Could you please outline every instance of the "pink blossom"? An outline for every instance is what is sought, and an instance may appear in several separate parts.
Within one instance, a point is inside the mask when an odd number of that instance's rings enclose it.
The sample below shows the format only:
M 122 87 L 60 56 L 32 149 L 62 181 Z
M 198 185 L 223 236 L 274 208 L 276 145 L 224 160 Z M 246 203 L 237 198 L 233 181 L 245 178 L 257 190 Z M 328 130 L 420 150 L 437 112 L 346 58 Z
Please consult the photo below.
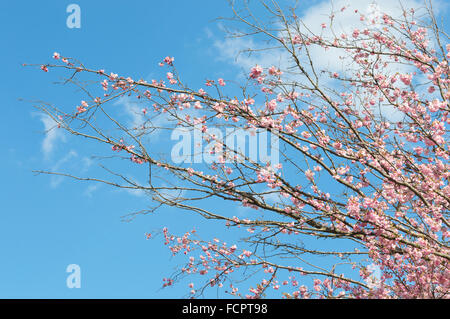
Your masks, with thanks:
M 272 99 L 272 100 L 266 103 L 266 107 L 268 111 L 272 112 L 275 111 L 276 107 L 277 107 L 277 103 L 275 99 Z
M 261 67 L 258 65 L 254 66 L 256 67 L 251 68 L 250 77 L 254 79 L 258 78 L 262 73 L 263 71 L 262 67 Z
M 82 107 L 83 106 L 78 106 L 77 109 L 78 112 L 76 113 L 80 114 L 84 112 L 86 112 L 86 108 Z
M 411 84 L 412 76 L 411 74 L 400 74 L 400 79 L 405 85 L 409 85 Z
M 305 171 L 305 176 L 306 176 L 308 180 L 313 181 L 313 180 L 315 173 L 309 169 Z
M 167 64 L 168 65 L 172 65 L 174 60 L 174 57 L 170 57 L 168 56 L 164 58 L 163 62 Z
M 114 81 L 118 78 L 118 74 L 111 73 L 109 77 L 110 80 L 113 81 Z
M 277 76 L 281 75 L 282 73 L 279 69 L 274 66 L 273 66 L 269 68 L 268 71 L 270 75 Z

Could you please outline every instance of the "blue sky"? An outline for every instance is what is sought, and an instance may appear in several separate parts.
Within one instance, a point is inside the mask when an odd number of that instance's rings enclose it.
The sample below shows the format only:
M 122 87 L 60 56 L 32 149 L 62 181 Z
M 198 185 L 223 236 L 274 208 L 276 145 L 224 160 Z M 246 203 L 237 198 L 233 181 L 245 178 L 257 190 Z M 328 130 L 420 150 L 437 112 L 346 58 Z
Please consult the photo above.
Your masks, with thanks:
M 66 25 L 68 1 L 4 2 L 0 4 L 0 34 L 4 44 L 0 53 L 4 65 L 1 92 L 3 97 L 2 136 L 2 162 L 4 169 L 1 195 L 3 204 L 0 216 L 0 298 L 149 298 L 184 297 L 188 291 L 185 284 L 172 289 L 160 290 L 162 278 L 168 276 L 177 264 L 160 240 L 145 240 L 145 233 L 161 228 L 176 216 L 178 223 L 171 223 L 171 230 L 182 232 L 199 223 L 200 219 L 165 208 L 158 216 L 139 217 L 132 222 L 123 222 L 122 216 L 149 206 L 146 198 L 103 186 L 95 190 L 88 184 L 33 174 L 32 170 L 57 168 L 80 169 L 84 173 L 90 165 L 90 149 L 81 142 L 68 137 L 46 140 L 44 123 L 33 106 L 37 100 L 54 103 L 75 104 L 79 102 L 74 88 L 63 88 L 52 83 L 61 80 L 62 74 L 45 74 L 33 68 L 23 68 L 22 63 L 46 63 L 55 51 L 84 61 L 92 66 L 136 77 L 151 77 L 155 71 L 160 72 L 157 64 L 167 55 L 175 56 L 180 69 L 192 81 L 202 81 L 207 76 L 213 77 L 234 75 L 214 57 L 212 34 L 220 34 L 218 27 L 212 20 L 225 13 L 230 13 L 227 1 L 135 1 L 126 4 L 108 1 L 76 1 L 81 9 L 81 29 L 69 29 Z M 73 263 L 81 266 L 82 289 L 70 289 L 66 288 L 66 266 Z
M 188 291 L 185 283 L 174 288 L 160 290 L 162 278 L 167 276 L 177 264 L 160 240 L 145 240 L 144 234 L 171 224 L 171 230 L 182 232 L 195 227 L 204 229 L 205 238 L 215 230 L 210 224 L 196 217 L 166 207 L 154 216 L 139 216 L 131 222 L 124 222 L 120 216 L 148 207 L 149 203 L 145 197 L 104 186 L 94 188 L 88 184 L 32 174 L 32 170 L 47 169 L 70 169 L 85 173 L 96 172 L 90 156 L 93 146 L 67 136 L 46 140 L 43 121 L 33 107 L 36 100 L 68 105 L 80 103 L 75 88 L 64 88 L 52 82 L 61 80 L 62 73 L 46 74 L 33 68 L 21 67 L 22 63 L 47 63 L 55 50 L 65 56 L 75 57 L 93 67 L 138 78 L 148 78 L 160 73 L 157 64 L 166 55 L 174 56 L 179 71 L 190 83 L 197 85 L 207 78 L 239 79 L 241 68 L 250 66 L 256 60 L 244 59 L 236 64 L 232 56 L 246 43 L 236 42 L 234 48 L 223 39 L 224 35 L 215 19 L 220 16 L 231 16 L 227 1 L 128 1 L 55 1 L 44 0 L 40 1 L 1 1 L 0 6 L 0 37 L 3 43 L 0 55 L 2 63 L 2 114 L 1 118 L 2 182 L 0 221 L 0 298 L 173 298 L 184 297 Z M 82 289 L 68 289 L 66 285 L 66 266 L 77 263 L 81 267 Z M 76 2 L 81 8 L 81 29 L 69 29 L 66 25 L 66 6 Z M 311 1 L 310 6 L 319 2 Z
M 225 3 L 206 1 L 191 2 L 181 1 L 136 1 L 128 3 L 105 1 L 76 1 L 81 8 L 82 24 L 80 29 L 70 29 L 66 27 L 68 1 L 2 1 L 0 5 L 0 33 L 4 44 L 0 53 L 4 64 L 2 85 L 3 107 L 2 126 L 2 165 L 4 169 L 1 197 L 3 204 L 0 216 L 0 297 L 15 298 L 80 298 L 103 297 L 142 298 L 179 297 L 185 294 L 187 288 L 159 290 L 162 278 L 170 274 L 171 256 L 160 240 L 146 241 L 144 233 L 164 226 L 163 218 L 143 217 L 129 223 L 122 222 L 120 217 L 134 210 L 145 208 L 148 202 L 143 198 L 103 187 L 90 196 L 86 193 L 88 185 L 65 180 L 53 180 L 47 176 L 34 176 L 31 170 L 52 168 L 59 161 L 64 168 L 72 161 L 80 161 L 88 155 L 58 140 L 48 154 L 43 153 L 44 126 L 29 100 L 44 100 L 53 103 L 74 98 L 60 95 L 65 92 L 51 83 L 61 78 L 41 73 L 35 69 L 22 67 L 21 63 L 36 63 L 47 62 L 54 51 L 75 57 L 94 66 L 112 70 L 119 73 L 146 77 L 158 68 L 157 63 L 166 55 L 176 56 L 177 62 L 204 74 L 208 68 L 204 61 L 209 47 L 206 28 L 215 29 L 210 21 L 227 8 Z M 66 285 L 66 266 L 73 263 L 79 264 L 82 272 L 82 289 L 68 289 Z M 173 214 L 167 208 L 163 214 Z M 22 103 L 19 98 L 28 100 Z

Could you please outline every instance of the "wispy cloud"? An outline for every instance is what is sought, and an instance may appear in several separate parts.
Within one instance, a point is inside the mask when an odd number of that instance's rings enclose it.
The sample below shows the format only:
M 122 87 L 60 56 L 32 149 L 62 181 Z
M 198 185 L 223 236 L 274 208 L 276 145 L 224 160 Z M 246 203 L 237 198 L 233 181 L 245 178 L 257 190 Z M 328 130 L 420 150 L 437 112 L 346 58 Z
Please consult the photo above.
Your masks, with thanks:
M 99 184 L 92 184 L 88 186 L 83 193 L 86 196 L 90 198 L 94 195 L 92 194 L 99 189 L 101 185 Z
M 337 0 L 332 2 L 328 1 L 323 1 L 311 6 L 302 12 L 297 13 L 303 25 L 308 27 L 308 30 L 317 35 L 332 39 L 342 33 L 351 34 L 356 27 L 361 30 L 367 27 L 379 30 L 380 24 L 370 22 L 375 18 L 381 18 L 383 13 L 396 17 L 401 17 L 403 10 L 410 8 L 423 8 L 423 2 L 419 0 L 398 1 L 386 0 Z M 245 72 L 257 64 L 265 68 L 274 65 L 286 70 L 292 61 L 288 52 L 282 49 L 260 50 L 268 46 L 265 42 L 259 42 L 251 38 L 227 38 L 222 40 L 216 39 L 213 44 L 217 51 L 217 59 L 245 70 Z M 324 70 L 341 74 L 349 72 L 356 67 L 352 58 L 342 49 L 330 48 L 325 49 L 318 45 L 311 45 L 309 49 L 310 57 L 323 85 L 331 86 L 335 85 L 326 73 L 321 75 L 320 71 Z M 380 105 L 380 113 L 392 120 L 399 120 L 404 115 L 389 105 Z M 383 70 L 385 74 L 405 73 L 412 72 L 413 67 L 405 64 L 390 64 L 389 69 Z M 433 1 L 435 11 L 441 14 L 449 7 L 440 0 Z M 285 74 L 286 78 L 301 82 L 303 78 L 299 75 L 291 75 Z M 332 11 L 339 11 L 334 17 L 332 29 L 329 23 L 329 16 Z M 244 52 L 250 49 L 257 50 L 250 55 Z M 364 22 L 359 19 L 361 13 L 367 18 Z M 306 58 L 303 52 L 299 52 L 300 59 Z M 324 29 L 321 27 L 323 22 L 328 26 Z M 342 7 L 348 7 L 344 11 L 340 12 Z M 277 36 L 283 36 L 282 31 Z M 306 28 L 301 26 L 305 33 Z M 359 14 L 354 14 L 357 9 Z
M 381 18 L 384 13 L 394 17 L 402 17 L 403 9 L 423 7 L 423 2 L 416 0 L 401 1 L 383 0 L 372 1 L 350 0 L 339 0 L 331 2 L 324 1 L 307 9 L 301 18 L 302 23 L 313 33 L 317 35 L 321 35 L 325 38 L 334 38 L 334 34 L 339 37 L 342 33 L 352 34 L 353 30 L 357 28 L 361 30 L 365 28 L 380 30 L 380 26 Z M 318 45 L 311 47 L 310 54 L 317 69 L 327 69 L 333 71 L 345 71 L 353 63 L 353 59 L 342 59 L 344 52 L 340 49 L 325 49 Z M 333 10 L 338 11 L 346 6 L 348 8 L 335 15 L 332 28 L 330 26 L 328 17 Z M 365 15 L 365 21 L 360 21 L 360 15 Z M 326 29 L 322 29 L 321 23 L 327 24 Z M 375 19 L 375 23 L 371 23 L 373 19 Z M 357 9 L 358 14 L 354 14 Z
M 45 114 L 41 114 L 40 119 L 44 126 L 45 132 L 45 136 L 42 142 L 41 148 L 45 159 L 48 159 L 51 155 L 55 148 L 56 144 L 60 141 L 64 142 L 66 140 L 63 129 L 58 129 L 55 121 L 49 116 Z
M 123 108 L 125 112 L 129 117 L 130 118 L 129 125 L 135 128 L 141 127 L 145 122 L 145 118 L 142 109 L 137 102 L 133 101 L 133 99 L 127 96 L 122 96 L 113 104 L 123 106 Z
M 72 150 L 70 150 L 64 157 L 59 160 L 53 165 L 52 170 L 54 172 L 58 172 L 62 166 L 69 166 L 65 164 L 69 163 L 73 158 L 79 157 L 76 151 Z M 56 188 L 60 185 L 64 178 L 63 176 L 53 175 L 52 174 L 50 181 L 50 185 L 52 188 Z
M 84 172 L 85 172 L 95 163 L 93 159 L 90 158 L 85 156 L 81 159 L 81 163 L 83 164 L 81 171 Z
M 216 58 L 220 61 L 229 63 L 241 68 L 247 73 L 251 68 L 257 64 L 265 67 L 276 66 L 285 70 L 289 65 L 289 55 L 287 51 L 278 49 L 262 50 L 261 49 L 265 48 L 266 43 L 258 43 L 251 39 L 247 38 L 227 38 L 223 40 L 214 40 L 214 46 L 218 54 Z
M 333 30 L 338 35 L 342 33 L 351 33 L 356 28 L 362 28 L 366 26 L 366 22 L 360 21 L 359 14 L 355 14 L 355 10 L 364 15 L 371 18 L 380 16 L 383 12 L 395 17 L 400 17 L 402 13 L 402 2 L 405 8 L 414 8 L 423 7 L 423 2 L 416 0 L 401 1 L 383 0 L 374 1 L 356 0 L 338 0 L 333 2 L 327 1 L 323 1 L 310 7 L 302 13 L 299 13 L 300 19 L 305 26 L 314 34 L 333 37 L 329 25 L 326 29 L 322 29 L 321 23 L 329 24 L 328 17 L 333 10 L 338 10 L 343 7 L 348 7 L 348 9 L 341 12 L 335 16 L 333 24 Z M 268 46 L 265 42 L 259 43 L 248 37 L 236 37 L 238 38 L 215 39 L 214 46 L 217 50 L 217 58 L 221 61 L 225 61 L 229 63 L 243 68 L 247 70 L 256 64 L 266 67 L 274 65 L 285 69 L 289 60 L 289 56 L 286 50 L 276 49 L 258 51 Z M 329 49 L 325 50 L 319 46 L 315 46 L 310 48 L 311 57 L 316 68 L 321 69 L 343 69 L 348 61 L 343 61 L 339 56 L 343 54 L 336 49 Z M 250 55 L 246 52 L 250 49 L 257 50 Z M 442 7 L 439 1 L 435 1 L 437 6 Z M 276 36 L 282 36 L 281 32 Z M 375 23 L 374 28 L 378 27 Z
M 145 107 L 149 107 L 150 103 L 144 104 L 137 101 L 127 96 L 122 96 L 113 104 L 120 106 L 128 118 L 128 120 L 126 123 L 127 127 L 137 129 L 142 129 L 144 124 L 146 130 L 150 132 L 153 139 L 162 132 L 161 127 L 167 126 L 168 122 L 168 116 L 164 113 L 158 114 L 151 111 L 144 115 L 142 109 Z M 152 128 L 156 128 L 155 130 Z

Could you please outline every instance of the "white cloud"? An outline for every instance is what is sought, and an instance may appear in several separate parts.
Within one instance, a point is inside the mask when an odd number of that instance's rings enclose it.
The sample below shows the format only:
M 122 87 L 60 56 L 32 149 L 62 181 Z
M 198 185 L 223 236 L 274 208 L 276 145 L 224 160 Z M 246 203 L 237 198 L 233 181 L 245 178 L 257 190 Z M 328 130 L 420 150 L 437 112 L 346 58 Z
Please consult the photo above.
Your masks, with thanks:
M 222 41 L 217 40 L 213 43 L 219 54 L 216 58 L 220 61 L 224 61 L 233 64 L 242 68 L 247 72 L 254 66 L 257 64 L 267 68 L 273 65 L 282 68 L 287 68 L 289 57 L 288 52 L 276 49 L 252 52 L 249 54 L 248 50 L 256 50 L 264 48 L 264 43 L 257 43 L 251 39 L 247 38 L 228 38 Z
M 45 136 L 42 142 L 41 148 L 45 158 L 48 159 L 53 151 L 58 141 L 65 141 L 65 137 L 64 132 L 62 129 L 57 128 L 56 123 L 51 117 L 45 114 L 41 114 L 40 119 L 44 125 L 45 131 Z
M 113 104 L 117 105 L 121 105 L 123 106 L 126 113 L 131 119 L 130 123 L 129 123 L 133 128 L 137 128 L 143 125 L 145 121 L 145 118 L 142 109 L 137 102 L 133 101 L 130 97 L 126 96 L 122 96 Z
M 333 2 L 325 1 L 313 6 L 306 10 L 301 19 L 311 32 L 317 35 L 321 35 L 325 38 L 332 39 L 334 38 L 332 31 L 339 37 L 343 32 L 351 36 L 353 30 L 357 28 L 361 30 L 365 28 L 374 29 L 379 29 L 379 24 L 377 22 L 373 23 L 368 19 L 380 17 L 385 13 L 394 17 L 401 17 L 403 11 L 402 4 L 404 8 L 418 8 L 423 6 L 423 2 L 416 0 L 401 1 L 383 0 L 338 0 Z M 345 71 L 352 63 L 352 59 L 341 59 L 345 52 L 339 49 L 328 49 L 326 50 L 319 46 L 313 46 L 310 50 L 311 55 L 316 68 L 321 69 L 326 69 L 334 71 Z M 329 16 L 333 10 L 338 11 L 334 19 L 332 27 L 329 24 Z M 361 14 L 365 16 L 365 20 L 361 22 L 360 17 Z M 327 24 L 326 29 L 322 29 L 321 23 Z M 348 7 L 343 11 L 339 10 L 344 7 Z M 359 13 L 354 13 L 356 9 Z
M 186 192 L 185 190 L 173 189 L 170 188 L 175 186 L 168 186 L 168 185 L 164 183 L 159 187 L 167 187 L 167 189 L 162 189 L 157 191 L 161 194 L 162 197 L 167 198 L 167 199 L 176 201 L 179 198 L 184 196 Z
M 204 28 L 204 32 L 207 38 L 209 39 L 213 37 L 214 35 L 210 28 L 206 27 Z
M 128 194 L 138 197 L 142 197 L 145 196 L 145 191 L 141 189 L 135 189 L 127 188 L 125 189 Z
M 279 193 L 275 192 L 271 192 L 263 195 L 264 200 L 269 204 L 279 203 L 280 201 L 280 197 Z M 268 189 L 267 191 L 272 191 Z
M 153 112 L 151 105 L 151 103 L 140 103 L 127 96 L 121 96 L 113 105 L 119 105 L 124 109 L 122 109 L 128 117 L 129 119 L 126 125 L 129 129 L 141 129 L 144 125 L 147 132 L 151 132 L 152 139 L 155 139 L 162 132 L 161 128 L 167 126 L 168 122 L 168 117 L 167 113 L 161 113 Z M 142 109 L 146 107 L 148 110 L 147 115 L 144 115 Z
M 236 212 L 237 212 L 237 216 L 238 218 L 242 218 L 246 217 L 251 216 L 252 212 L 254 215 L 255 209 L 249 207 L 239 206 L 238 205 Z
M 302 12 L 296 12 L 302 22 L 300 27 L 302 32 L 309 33 L 303 25 L 308 27 L 309 31 L 317 35 L 321 35 L 325 38 L 331 39 L 335 38 L 332 32 L 338 37 L 343 33 L 351 35 L 355 28 L 362 30 L 366 28 L 379 30 L 380 24 L 370 21 L 384 13 L 394 17 L 401 17 L 403 9 L 416 8 L 423 8 L 424 4 L 421 0 L 405 0 L 401 1 L 393 0 L 337 0 L 335 1 L 323 1 L 311 6 Z M 250 56 L 242 51 L 250 49 L 260 50 L 268 45 L 262 42 L 257 42 L 252 38 L 230 38 L 215 41 L 214 45 L 218 52 L 218 59 L 237 66 L 248 72 L 250 68 L 257 64 L 266 68 L 274 65 L 286 70 L 290 62 L 290 57 L 286 50 L 280 49 L 263 50 L 255 52 Z M 351 71 L 352 67 L 357 68 L 351 58 L 346 56 L 346 52 L 341 49 L 330 48 L 326 50 L 320 46 L 314 45 L 309 47 L 309 51 L 313 64 L 322 84 L 333 87 L 333 80 L 327 75 L 320 76 L 320 71 L 324 70 L 332 72 L 337 72 L 341 75 Z M 380 110 L 381 114 L 394 121 L 400 120 L 404 114 L 396 110 L 390 105 L 382 105 Z M 398 72 L 403 73 L 412 72 L 413 66 L 402 64 L 390 64 L 389 69 L 382 72 L 392 74 Z M 433 1 L 434 10 L 440 14 L 449 7 L 440 1 Z M 301 82 L 302 76 L 285 74 L 285 78 Z M 332 11 L 337 11 L 331 27 L 329 23 L 329 17 Z M 299 56 L 302 61 L 307 62 L 306 52 L 300 52 Z M 360 21 L 360 14 L 365 15 L 365 21 Z M 326 28 L 322 29 L 322 23 L 326 23 Z M 347 7 L 344 11 L 340 11 L 342 7 Z M 357 9 L 359 14 L 354 14 Z M 284 34 L 280 32 L 278 36 Z
M 94 164 L 94 160 L 90 158 L 85 156 L 86 157 L 83 157 L 81 161 L 83 165 L 82 170 L 80 171 L 85 172 Z
M 91 198 L 93 195 L 93 194 L 96 190 L 100 188 L 100 184 L 91 184 L 93 185 L 89 185 L 85 190 L 83 194 L 86 196 Z
M 51 171 L 56 172 L 63 166 L 67 166 L 71 164 L 66 164 L 69 162 L 74 158 L 78 156 L 77 152 L 73 150 L 70 150 L 62 159 L 58 160 L 53 166 Z M 64 178 L 63 176 L 53 175 L 51 176 L 50 185 L 53 189 L 54 188 L 58 187 L 60 185 Z
M 359 20 L 360 15 L 353 12 L 356 10 L 367 17 L 375 17 L 380 16 L 385 13 L 395 17 L 401 16 L 403 3 L 405 8 L 415 8 L 422 7 L 423 3 L 418 0 L 399 1 L 385 0 L 338 0 L 333 2 L 327 1 L 323 1 L 306 9 L 301 15 L 300 19 L 309 30 L 318 35 L 322 34 L 325 37 L 332 36 L 328 17 L 333 10 L 338 11 L 344 6 L 349 8 L 336 14 L 333 24 L 333 30 L 338 36 L 342 33 L 351 33 L 356 27 L 361 29 L 367 26 L 367 21 L 363 22 Z M 288 65 L 289 56 L 284 49 L 275 49 L 264 51 L 254 52 L 249 56 L 246 50 L 251 49 L 258 50 L 267 47 L 267 43 L 256 43 L 253 38 L 245 37 L 239 37 L 237 38 L 227 38 L 223 40 L 215 40 L 214 45 L 218 52 L 218 59 L 241 67 L 247 70 L 253 66 L 258 64 L 264 67 L 269 67 L 273 65 L 284 68 Z M 318 69 L 335 68 L 340 68 L 346 62 L 338 57 L 343 54 L 336 49 L 324 50 L 322 47 L 310 47 L 311 52 L 311 56 L 315 65 Z M 439 1 L 435 1 L 435 7 L 442 7 Z M 321 23 L 327 23 L 327 29 L 322 29 Z M 378 24 L 372 24 L 371 28 L 377 28 Z

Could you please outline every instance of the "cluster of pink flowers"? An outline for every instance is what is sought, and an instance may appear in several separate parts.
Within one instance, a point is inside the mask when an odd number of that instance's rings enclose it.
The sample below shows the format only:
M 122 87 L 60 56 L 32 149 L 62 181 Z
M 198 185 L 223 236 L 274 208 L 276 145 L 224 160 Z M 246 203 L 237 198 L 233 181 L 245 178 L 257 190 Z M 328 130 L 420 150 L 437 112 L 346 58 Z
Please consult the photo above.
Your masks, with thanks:
M 165 77 L 174 87 L 165 87 L 163 80 L 139 81 L 113 73 L 89 70 L 81 66 L 68 67 L 78 72 L 92 72 L 104 79 L 98 87 L 107 96 L 135 95 L 150 104 L 141 110 L 140 116 L 151 117 L 151 113 L 168 115 L 178 124 L 202 130 L 202 142 L 209 142 L 208 155 L 223 153 L 204 172 L 154 159 L 151 153 L 113 138 L 107 141 L 114 151 L 126 151 L 134 163 L 141 164 L 147 161 L 179 177 L 181 181 L 217 197 L 254 209 L 254 215 L 239 218 L 226 211 L 222 217 L 200 208 L 191 209 L 211 219 L 222 219 L 227 227 L 245 230 L 258 245 L 229 245 L 217 239 L 206 241 L 193 239 L 194 230 L 177 237 L 163 229 L 164 239 L 172 254 L 186 255 L 189 261 L 181 270 L 183 274 L 204 276 L 211 287 L 223 286 L 228 276 L 250 267 L 261 267 L 263 277 L 245 298 L 260 298 L 269 286 L 274 290 L 293 289 L 283 294 L 287 298 L 329 297 L 334 298 L 415 298 L 448 297 L 450 289 L 449 248 L 450 228 L 448 218 L 450 188 L 448 184 L 450 173 L 448 137 L 450 85 L 448 64 L 450 44 L 443 55 L 430 48 L 427 30 L 407 21 L 401 23 L 387 15 L 382 15 L 383 31 L 371 29 L 354 29 L 347 33 L 327 38 L 325 30 L 318 35 L 307 32 L 290 36 L 280 35 L 280 42 L 304 53 L 309 46 L 320 46 L 325 49 L 339 49 L 351 59 L 352 68 L 340 74 L 331 69 L 322 71 L 332 79 L 333 87 L 325 87 L 299 63 L 297 72 L 303 74 L 302 83 L 296 83 L 278 67 L 256 65 L 249 70 L 251 85 L 246 88 L 242 97 L 226 98 L 222 88 L 226 85 L 223 79 L 205 81 L 206 88 L 184 88 L 175 78 L 174 58 L 168 56 L 159 64 L 171 66 Z M 277 134 L 287 148 L 280 148 L 286 165 L 272 165 L 268 162 L 229 165 L 225 161 L 235 155 L 222 152 L 226 146 L 211 131 L 217 125 L 232 125 L 255 131 L 265 129 Z M 284 264 L 260 251 L 274 247 L 283 253 L 298 251 L 307 256 L 323 254 L 347 263 L 356 276 L 318 271 L 319 267 L 303 268 Z M 296 244 L 294 238 L 299 235 L 317 238 L 351 238 L 360 244 L 355 251 L 314 250 Z M 374 279 L 368 266 L 357 257 L 363 254 L 380 269 L 380 278 Z M 313 276 L 310 288 L 300 284 L 293 274 Z M 90 105 L 82 100 L 75 114 L 87 112 Z M 230 285 L 229 294 L 243 297 L 238 287 Z M 394 74 L 390 64 L 410 66 Z M 392 120 L 391 108 L 407 120 Z M 405 41 L 396 41 L 398 30 L 404 31 Z M 55 52 L 52 57 L 65 63 L 69 62 Z M 165 278 L 163 286 L 171 286 L 175 281 Z M 191 294 L 196 295 L 199 291 L 190 283 Z M 93 101 L 99 105 L 108 99 L 97 98 Z M 332 24 L 322 23 L 322 29 L 332 28 Z M 50 65 L 42 65 L 41 69 L 47 72 Z M 71 116 L 77 120 L 85 120 L 83 116 Z M 367 19 L 356 11 L 362 22 Z M 288 279 L 281 277 L 283 272 L 289 275 Z M 189 108 L 194 113 L 180 112 Z M 218 97 L 209 91 L 218 91 Z
M 257 65 L 256 66 L 251 68 L 251 71 L 249 77 L 250 75 L 250 78 L 256 79 L 262 75 L 263 69 L 261 66 Z

